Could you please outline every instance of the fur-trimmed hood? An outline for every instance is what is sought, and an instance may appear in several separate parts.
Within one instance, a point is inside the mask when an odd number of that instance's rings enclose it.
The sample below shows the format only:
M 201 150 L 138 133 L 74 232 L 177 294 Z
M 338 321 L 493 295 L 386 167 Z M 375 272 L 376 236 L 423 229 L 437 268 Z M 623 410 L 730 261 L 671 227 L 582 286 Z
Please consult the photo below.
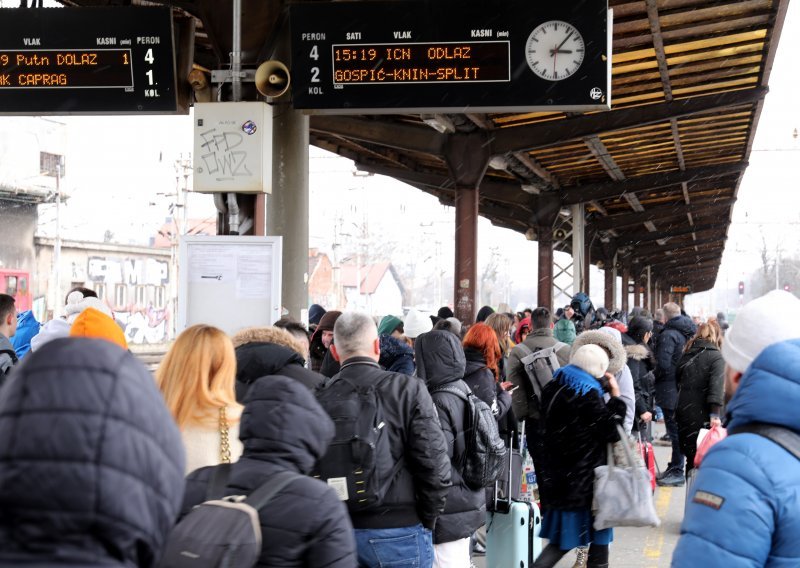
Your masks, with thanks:
M 615 376 L 624 367 L 627 361 L 627 354 L 625 349 L 621 343 L 617 341 L 611 336 L 598 330 L 585 331 L 578 335 L 576 339 L 572 345 L 570 357 L 581 347 L 585 345 L 592 344 L 598 345 L 603 348 L 609 355 L 609 365 L 608 372 Z
M 303 357 L 305 357 L 303 346 L 288 332 L 280 328 L 274 327 L 251 327 L 240 330 L 233 336 L 232 340 L 235 348 L 250 343 L 270 343 L 279 345 L 288 348 Z
M 638 361 L 640 361 L 652 358 L 653 356 L 650 350 L 644 345 L 639 344 L 635 344 L 626 346 L 625 349 L 629 358 Z

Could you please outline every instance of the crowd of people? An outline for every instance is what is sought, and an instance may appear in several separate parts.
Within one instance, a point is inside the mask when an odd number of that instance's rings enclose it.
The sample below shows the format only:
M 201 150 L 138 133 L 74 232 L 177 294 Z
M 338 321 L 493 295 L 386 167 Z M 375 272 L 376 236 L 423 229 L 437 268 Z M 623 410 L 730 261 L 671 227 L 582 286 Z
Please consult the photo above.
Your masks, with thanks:
M 594 529 L 594 469 L 606 462 L 608 445 L 627 437 L 650 441 L 653 422 L 662 417 L 673 454 L 657 485 L 676 487 L 694 478 L 673 566 L 787 566 L 800 564 L 800 454 L 793 453 L 800 429 L 800 334 L 793 325 L 800 315 L 800 300 L 785 292 L 773 292 L 744 306 L 731 327 L 723 317 L 694 320 L 671 301 L 653 313 L 637 307 L 629 314 L 594 309 L 584 294 L 553 314 L 545 307 L 501 314 L 484 305 L 474 322 L 459 321 L 448 306 L 429 317 L 416 310 L 375 319 L 363 313 L 310 306 L 308 327 L 287 317 L 265 327 L 243 329 L 232 336 L 210 325 L 193 325 L 177 336 L 153 378 L 131 353 L 111 312 L 89 289 L 77 288 L 66 297 L 64 316 L 21 334 L 29 315 L 16 313 L 12 296 L 0 295 L 0 525 L 0 565 L 162 566 L 164 551 L 186 545 L 174 530 L 213 498 L 254 495 L 280 477 L 285 483 L 255 507 L 262 540 L 257 566 L 469 568 L 482 547 L 489 482 L 474 473 L 475 417 L 482 407 L 506 445 L 523 435 L 536 470 L 543 517 L 540 535 L 549 542 L 533 567 L 550 568 L 574 548 L 577 567 L 607 568 L 614 528 Z M 700 428 L 725 425 L 731 435 L 708 451 L 699 470 L 692 473 Z M 542 382 L 531 369 L 532 356 L 549 362 L 551 374 Z

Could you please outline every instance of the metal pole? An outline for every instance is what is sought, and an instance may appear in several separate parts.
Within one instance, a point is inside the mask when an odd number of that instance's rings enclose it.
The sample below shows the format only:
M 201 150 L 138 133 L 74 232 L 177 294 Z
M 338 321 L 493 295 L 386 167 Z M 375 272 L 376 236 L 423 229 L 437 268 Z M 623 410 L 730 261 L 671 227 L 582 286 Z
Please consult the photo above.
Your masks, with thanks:
M 647 309 L 653 311 L 652 285 L 652 280 L 651 267 L 649 264 L 647 267 L 647 299 L 646 301 Z
M 232 85 L 232 99 L 237 102 L 241 100 L 241 40 L 242 24 L 241 20 L 242 6 L 241 0 L 233 0 L 233 23 L 232 42 L 231 63 Z
M 61 164 L 56 164 L 56 233 L 54 245 L 53 260 L 54 299 L 53 310 L 59 305 L 61 294 L 61 286 L 60 263 L 62 239 L 61 238 L 61 230 L 60 213 L 62 197 L 60 185 L 61 177 Z
M 298 111 L 292 109 L 290 94 L 273 99 L 273 137 L 272 152 L 273 156 L 272 193 L 267 195 L 267 207 L 266 214 L 267 234 L 283 237 L 282 303 L 292 317 L 301 320 L 301 311 L 308 308 L 309 191 L 308 173 L 309 167 L 309 118 Z M 280 32 L 273 58 L 289 64 L 291 53 L 290 37 L 286 28 Z
M 584 292 L 588 294 L 590 292 L 586 286 L 584 273 L 585 267 L 584 257 L 585 253 L 585 217 L 583 204 L 576 204 L 571 207 L 572 225 L 572 254 L 573 264 L 572 268 L 573 274 L 573 295 L 579 292 Z

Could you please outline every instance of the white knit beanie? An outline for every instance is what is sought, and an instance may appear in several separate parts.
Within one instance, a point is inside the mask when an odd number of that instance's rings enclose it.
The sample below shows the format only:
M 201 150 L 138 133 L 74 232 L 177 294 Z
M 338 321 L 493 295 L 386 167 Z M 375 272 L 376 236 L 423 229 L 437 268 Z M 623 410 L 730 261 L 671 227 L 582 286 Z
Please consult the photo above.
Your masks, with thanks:
M 433 324 L 430 317 L 422 315 L 420 312 L 415 309 L 411 309 L 406 315 L 404 323 L 404 335 L 409 338 L 414 339 L 422 334 L 432 330 Z
M 570 364 L 575 365 L 596 378 L 600 378 L 606 373 L 609 363 L 609 359 L 604 350 L 599 346 L 595 344 L 588 344 L 579 348 L 571 357 Z
M 65 307 L 65 315 L 68 323 L 72 324 L 85 309 L 91 307 L 105 314 L 113 319 L 113 312 L 102 301 L 95 297 L 84 297 L 82 293 L 76 290 L 70 293 L 67 298 L 67 303 Z
M 774 290 L 761 297 L 751 301 L 737 314 L 735 321 L 726 334 L 722 347 L 722 355 L 727 365 L 738 372 L 744 373 L 755 358 L 767 347 L 775 343 L 800 337 L 800 329 L 797 324 L 800 319 L 800 300 L 791 293 L 781 290 Z

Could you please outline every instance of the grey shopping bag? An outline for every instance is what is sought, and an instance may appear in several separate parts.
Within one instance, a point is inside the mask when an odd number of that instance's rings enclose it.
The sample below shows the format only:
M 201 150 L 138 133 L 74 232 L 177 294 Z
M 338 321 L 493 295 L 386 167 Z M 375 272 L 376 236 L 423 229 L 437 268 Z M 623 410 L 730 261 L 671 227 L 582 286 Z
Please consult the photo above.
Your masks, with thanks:
M 649 526 L 658 526 L 660 522 L 654 507 L 649 472 L 643 467 L 637 466 L 628 444 L 623 444 L 624 451 L 627 463 L 623 467 L 615 466 L 612 447 L 609 443 L 607 453 L 607 465 L 595 468 L 594 494 L 593 499 L 594 530 L 601 530 L 613 527 L 632 526 L 636 527 Z M 621 437 L 626 436 L 621 427 L 617 426 Z

